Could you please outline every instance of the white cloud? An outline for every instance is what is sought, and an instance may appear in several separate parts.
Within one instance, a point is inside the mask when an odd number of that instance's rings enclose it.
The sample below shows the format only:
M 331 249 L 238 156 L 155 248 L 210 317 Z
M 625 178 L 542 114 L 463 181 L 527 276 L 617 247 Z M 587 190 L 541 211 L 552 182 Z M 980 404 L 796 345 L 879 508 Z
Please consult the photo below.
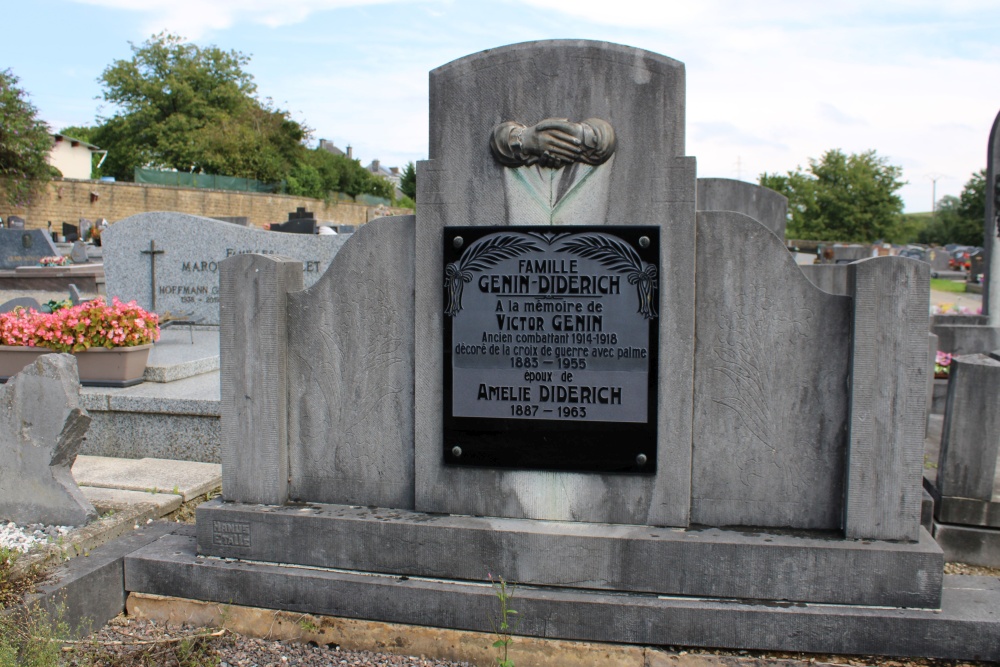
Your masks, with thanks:
M 75 0 L 82 3 L 108 8 L 142 13 L 148 18 L 144 21 L 146 34 L 167 30 L 191 39 L 197 39 L 210 31 L 227 29 L 242 21 L 277 27 L 300 23 L 316 12 L 391 3 L 398 0 L 145 0 L 139 3 L 134 0 Z

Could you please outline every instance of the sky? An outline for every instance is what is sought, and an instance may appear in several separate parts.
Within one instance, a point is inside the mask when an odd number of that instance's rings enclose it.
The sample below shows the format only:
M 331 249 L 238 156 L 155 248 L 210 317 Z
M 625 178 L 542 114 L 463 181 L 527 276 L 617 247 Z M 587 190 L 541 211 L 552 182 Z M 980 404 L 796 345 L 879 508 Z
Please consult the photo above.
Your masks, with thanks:
M 131 47 L 165 30 L 202 45 L 247 53 L 259 93 L 312 129 L 312 145 L 322 138 L 352 149 L 364 165 L 378 158 L 384 166 L 401 166 L 428 156 L 428 71 L 463 56 L 510 43 L 559 38 L 592 39 L 640 47 L 685 63 L 687 92 L 687 153 L 697 158 L 698 176 L 756 181 L 761 172 L 784 172 L 803 167 L 833 148 L 852 154 L 872 150 L 901 168 L 907 184 L 900 191 L 907 212 L 929 211 L 935 198 L 959 194 L 972 174 L 985 166 L 988 135 L 1000 108 L 1000 8 L 999 0 L 660 0 L 656 2 L 579 0 L 34 0 L 4 3 L 5 29 L 0 45 L 0 69 L 10 68 L 52 130 L 91 123 L 115 111 L 100 101 L 99 75 L 115 60 L 131 58 Z

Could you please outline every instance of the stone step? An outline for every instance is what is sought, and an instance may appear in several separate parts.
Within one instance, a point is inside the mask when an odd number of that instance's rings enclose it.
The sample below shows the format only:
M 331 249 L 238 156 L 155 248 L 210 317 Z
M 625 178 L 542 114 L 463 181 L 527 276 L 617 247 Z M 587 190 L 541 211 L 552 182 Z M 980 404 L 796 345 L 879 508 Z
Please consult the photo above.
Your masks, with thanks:
M 219 370 L 219 336 L 218 327 L 209 327 L 175 324 L 165 327 L 161 326 L 161 337 L 150 352 L 144 377 L 147 382 L 168 383 L 209 372 Z
M 218 370 L 166 383 L 147 382 L 125 389 L 86 387 L 81 390 L 81 404 L 90 414 L 92 421 L 81 453 L 90 455 L 132 458 L 147 457 L 216 463 L 220 462 L 220 395 L 219 374 Z
M 1000 580 L 994 577 L 947 576 L 940 610 L 820 604 L 799 604 L 659 596 L 568 588 L 517 586 L 514 600 L 520 622 L 516 633 L 523 636 L 629 644 L 912 656 L 1000 661 Z M 170 534 L 130 554 L 125 561 L 125 586 L 127 591 L 307 613 L 486 632 L 497 613 L 497 599 L 487 580 L 465 581 L 387 575 L 370 572 L 280 566 L 272 564 L 230 561 L 199 556 L 195 538 Z M 403 551 L 412 546 L 404 543 L 379 545 L 370 548 Z
M 217 464 L 149 458 L 133 459 L 79 455 L 72 469 L 74 478 L 81 487 L 94 487 L 142 492 L 148 495 L 171 494 L 180 497 L 184 502 L 205 494 L 221 485 L 221 467 Z

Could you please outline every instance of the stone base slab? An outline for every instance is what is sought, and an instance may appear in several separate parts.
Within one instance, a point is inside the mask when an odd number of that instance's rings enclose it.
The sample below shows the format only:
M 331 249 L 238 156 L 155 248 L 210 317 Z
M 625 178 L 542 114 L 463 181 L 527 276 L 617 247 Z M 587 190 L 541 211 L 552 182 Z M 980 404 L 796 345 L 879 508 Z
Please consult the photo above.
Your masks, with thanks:
M 722 648 L 914 656 L 969 660 L 1000 660 L 1000 580 L 988 577 L 945 576 L 941 611 L 894 609 L 838 605 L 770 604 L 606 592 L 568 588 L 518 586 L 515 597 L 520 618 L 519 636 L 644 645 L 700 646 Z M 490 619 L 496 612 L 496 597 L 488 582 L 465 582 L 231 561 L 198 556 L 193 538 L 171 534 L 134 552 L 126 559 L 125 579 L 127 591 L 317 614 L 483 632 L 490 631 Z M 406 552 L 414 545 L 398 543 L 394 546 L 370 544 L 369 548 Z M 565 560 L 565 554 L 552 552 L 549 560 Z
M 935 521 L 934 528 L 934 536 L 944 552 L 945 559 L 949 562 L 958 562 L 986 567 L 1000 568 L 1000 529 L 958 525 L 944 524 Z
M 941 524 L 956 524 L 1000 529 L 1000 502 L 991 502 L 973 499 L 943 496 L 939 498 L 935 510 L 935 517 Z
M 428 514 L 401 510 L 313 504 L 278 507 L 212 501 L 197 508 L 198 546 L 201 555 L 308 566 L 482 582 L 489 571 L 524 584 L 710 598 L 929 608 L 939 607 L 943 559 L 940 549 L 924 529 L 918 543 L 893 543 L 744 530 L 686 529 Z
M 91 415 L 91 425 L 81 452 L 90 455 L 135 458 L 147 457 L 220 463 L 219 375 L 216 371 L 166 383 L 144 383 L 128 389 L 84 388 L 81 392 L 81 402 Z M 175 330 L 185 336 L 187 331 Z

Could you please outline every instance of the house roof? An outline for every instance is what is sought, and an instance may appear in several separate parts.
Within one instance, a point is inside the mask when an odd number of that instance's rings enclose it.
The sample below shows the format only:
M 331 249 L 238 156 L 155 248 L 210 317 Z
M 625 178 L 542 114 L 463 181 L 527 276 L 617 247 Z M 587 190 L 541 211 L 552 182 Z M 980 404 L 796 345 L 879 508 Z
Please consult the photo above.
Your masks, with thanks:
M 52 135 L 56 141 L 67 141 L 72 142 L 73 147 L 79 145 L 96 152 L 104 150 L 97 146 L 86 142 L 82 140 L 67 136 L 60 133 L 53 133 Z

